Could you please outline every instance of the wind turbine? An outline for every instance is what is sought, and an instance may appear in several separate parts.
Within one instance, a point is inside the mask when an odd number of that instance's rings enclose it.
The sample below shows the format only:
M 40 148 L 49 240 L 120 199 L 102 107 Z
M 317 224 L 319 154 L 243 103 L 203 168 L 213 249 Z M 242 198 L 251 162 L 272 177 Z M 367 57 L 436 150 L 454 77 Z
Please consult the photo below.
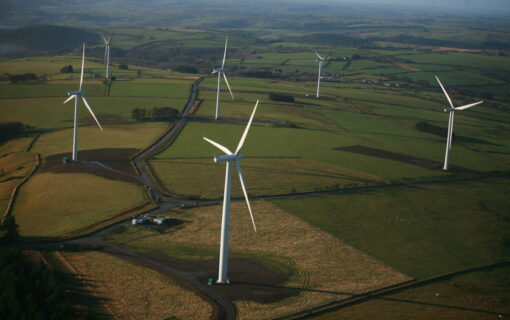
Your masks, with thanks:
M 449 170 L 449 159 L 451 148 L 452 143 L 453 127 L 455 112 L 456 111 L 464 110 L 475 106 L 484 102 L 482 101 L 458 107 L 454 107 L 453 103 L 451 99 L 443 85 L 436 75 L 436 78 L 446 97 L 451 107 L 444 109 L 444 112 L 449 112 L 449 117 L 448 128 L 446 148 L 444 161 L 443 170 Z
M 319 64 L 318 79 L 316 96 L 318 99 L 320 95 L 320 83 L 321 79 L 322 65 L 326 58 L 321 56 L 316 52 L 314 52 L 316 56 L 316 62 L 319 62 Z
M 244 132 L 234 153 L 224 146 L 205 137 L 202 138 L 226 154 L 225 156 L 214 157 L 214 162 L 226 162 L 226 169 L 222 217 L 220 251 L 219 265 L 218 278 L 217 283 L 224 284 L 229 283 L 227 278 L 228 260 L 228 246 L 230 226 L 230 208 L 231 176 L 232 162 L 235 162 L 241 185 L 248 208 L 255 232 L 257 231 L 243 177 L 239 161 L 244 156 L 239 153 L 244 143 L 253 120 L 259 101 L 257 101 Z
M 106 79 L 110 78 L 109 77 L 109 67 L 110 49 L 110 44 L 112 40 L 112 37 L 109 37 L 107 40 L 106 37 L 102 36 L 105 44 L 105 48 L 104 61 L 106 65 Z
M 68 92 L 69 98 L 63 102 L 65 104 L 73 99 L 75 100 L 74 109 L 74 124 L 73 139 L 73 143 L 72 160 L 77 162 L 78 158 L 77 150 L 78 144 L 78 106 L 79 98 L 82 99 L 86 107 L 89 111 L 101 130 L 103 130 L 99 122 L 93 112 L 90 106 L 85 98 L 85 92 L 82 88 L 84 73 L 85 49 L 85 42 L 83 45 L 83 50 L 81 70 L 80 83 L 78 91 L 74 91 Z
M 227 78 L 225 74 L 224 68 L 226 56 L 228 40 L 227 36 L 226 39 L 224 53 L 222 64 L 223 65 L 219 68 L 214 68 L 212 74 L 218 74 L 217 89 L 216 105 L 215 118 L 216 120 L 219 119 L 219 115 L 220 95 L 220 86 L 221 76 L 224 76 L 223 77 L 232 97 L 232 101 L 233 100 L 235 99 L 231 89 L 228 82 Z

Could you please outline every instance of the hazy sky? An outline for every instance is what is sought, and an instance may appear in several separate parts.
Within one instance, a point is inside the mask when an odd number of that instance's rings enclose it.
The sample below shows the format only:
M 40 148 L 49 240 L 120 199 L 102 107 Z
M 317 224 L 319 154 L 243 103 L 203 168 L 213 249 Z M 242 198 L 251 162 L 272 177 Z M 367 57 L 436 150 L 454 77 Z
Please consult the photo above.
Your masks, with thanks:
M 463 13 L 467 12 L 474 13 L 510 13 L 510 0 L 324 0 L 330 2 L 345 2 L 362 4 L 383 5 L 389 7 L 402 8 L 407 7 L 432 9 L 444 12 L 457 13 Z

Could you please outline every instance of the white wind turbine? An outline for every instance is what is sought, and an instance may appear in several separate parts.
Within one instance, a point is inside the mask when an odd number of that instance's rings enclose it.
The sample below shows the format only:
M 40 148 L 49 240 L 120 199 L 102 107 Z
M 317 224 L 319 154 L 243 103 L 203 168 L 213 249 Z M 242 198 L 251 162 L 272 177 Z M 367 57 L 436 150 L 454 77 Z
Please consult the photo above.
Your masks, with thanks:
M 317 88 L 316 97 L 318 98 L 320 95 L 320 83 L 321 79 L 322 65 L 326 58 L 321 56 L 316 52 L 315 51 L 316 58 L 316 62 L 319 62 L 318 80 L 317 84 Z
M 104 58 L 104 62 L 106 66 L 106 74 L 105 78 L 108 79 L 109 77 L 109 68 L 110 50 L 110 44 L 112 40 L 112 36 L 111 38 L 107 39 L 103 36 L 102 35 L 105 45 L 105 51 Z
M 475 106 L 484 102 L 482 101 L 458 107 L 454 107 L 453 103 L 451 99 L 443 85 L 436 75 L 436 78 L 446 97 L 451 107 L 444 109 L 444 112 L 449 112 L 449 118 L 448 127 L 447 140 L 443 170 L 449 170 L 449 159 L 451 148 L 452 143 L 453 127 L 455 112 L 456 111 L 464 110 Z
M 85 92 L 82 88 L 84 73 L 85 48 L 85 42 L 83 45 L 83 50 L 81 70 L 80 83 L 78 91 L 74 91 L 68 92 L 69 98 L 63 102 L 65 104 L 73 99 L 75 100 L 74 109 L 74 124 L 73 139 L 73 143 L 72 160 L 77 162 L 78 158 L 77 152 L 78 142 L 78 106 L 79 98 L 82 99 L 86 107 L 89 111 L 101 130 L 103 130 L 99 122 L 93 112 L 90 106 L 85 98 Z
M 216 107 L 215 115 L 215 119 L 219 119 L 219 115 L 220 95 L 220 86 L 221 76 L 224 76 L 223 77 L 232 97 L 233 101 L 235 99 L 231 89 L 228 82 L 224 69 L 225 62 L 227 49 L 228 37 L 226 39 L 225 45 L 224 54 L 222 62 L 222 66 L 219 68 L 214 68 L 212 74 L 218 74 L 217 88 Z
M 227 148 L 205 137 L 202 138 L 217 148 L 226 153 L 224 156 L 214 157 L 214 162 L 226 162 L 226 170 L 222 215 L 220 250 L 218 278 L 217 283 L 224 284 L 229 282 L 227 278 L 228 260 L 228 246 L 230 226 L 230 204 L 231 182 L 231 176 L 232 162 L 235 162 L 241 185 L 255 232 L 257 231 L 250 204 L 239 161 L 239 159 L 243 157 L 243 155 L 239 153 L 243 145 L 248 133 L 254 117 L 259 101 L 257 101 L 244 132 L 234 153 Z

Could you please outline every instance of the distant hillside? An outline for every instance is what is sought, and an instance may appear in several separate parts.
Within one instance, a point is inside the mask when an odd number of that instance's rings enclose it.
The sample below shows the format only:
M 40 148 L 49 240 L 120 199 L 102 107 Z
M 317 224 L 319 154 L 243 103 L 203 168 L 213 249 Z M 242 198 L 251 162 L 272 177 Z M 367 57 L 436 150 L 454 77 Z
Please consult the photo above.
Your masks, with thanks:
M 58 54 L 67 53 L 73 50 L 79 46 L 84 42 L 91 45 L 99 43 L 101 39 L 99 34 L 76 28 L 47 25 L 38 25 L 13 29 L 0 29 L 0 55 L 18 56 L 33 55 Z

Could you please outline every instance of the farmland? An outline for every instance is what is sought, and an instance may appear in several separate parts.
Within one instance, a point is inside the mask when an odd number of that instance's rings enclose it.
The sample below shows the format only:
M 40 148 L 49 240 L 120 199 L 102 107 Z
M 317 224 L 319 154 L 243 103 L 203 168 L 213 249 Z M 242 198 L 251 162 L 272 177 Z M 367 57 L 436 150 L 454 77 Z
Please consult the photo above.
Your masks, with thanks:
M 88 306 L 76 301 L 78 309 L 100 312 L 99 318 L 196 319 L 210 318 L 267 319 L 340 303 L 376 289 L 374 297 L 309 316 L 318 319 L 392 319 L 401 314 L 414 319 L 491 318 L 508 315 L 508 202 L 510 163 L 510 37 L 510 24 L 501 16 L 477 17 L 475 25 L 467 15 L 404 14 L 346 5 L 340 9 L 330 4 L 319 10 L 310 4 L 297 11 L 284 3 L 264 16 L 265 0 L 253 11 L 247 2 L 235 13 L 225 4 L 201 3 L 202 15 L 185 3 L 175 10 L 154 1 L 142 8 L 116 0 L 106 3 L 91 3 L 86 10 L 67 3 L 58 8 L 51 3 L 30 13 L 30 19 L 47 23 L 40 14 L 49 10 L 61 26 L 39 26 L 41 33 L 25 34 L 30 28 L 0 29 L 0 122 L 22 122 L 25 133 L 0 143 L 0 211 L 15 218 L 22 245 L 45 248 L 48 264 L 58 272 L 72 272 L 70 286 L 93 294 Z M 216 279 L 225 166 L 213 160 L 222 153 L 202 139 L 207 137 L 235 151 L 256 101 L 260 102 L 240 160 L 257 227 L 254 232 L 235 168 L 233 172 L 229 274 L 230 286 L 209 285 Z M 81 67 L 81 43 L 72 33 L 93 37 L 87 45 L 83 89 L 104 130 L 99 129 L 82 103 L 79 107 L 78 161 L 70 161 L 73 139 L 73 105 L 63 103 L 69 91 L 78 89 Z M 448 102 L 434 77 L 440 76 L 456 106 L 483 100 L 481 106 L 456 112 L 450 171 L 443 171 Z M 217 76 L 210 76 L 213 67 L 219 67 L 228 35 L 225 69 L 235 99 L 221 80 L 220 119 L 215 119 Z M 113 36 L 111 78 L 104 80 L 103 47 L 100 35 Z M 130 217 L 141 213 L 172 218 L 167 225 L 131 225 Z M 183 113 L 178 119 L 155 121 L 152 110 L 169 107 Z M 28 18 L 19 10 L 27 5 L 21 0 L 2 21 L 8 25 L 16 15 L 20 24 Z M 314 50 L 325 57 L 320 97 L 316 97 L 318 68 Z M 59 16 L 65 8 L 72 9 L 73 28 L 65 28 L 71 19 Z M 65 47 L 56 44 L 69 40 Z M 376 290 L 394 290 L 383 294 Z

